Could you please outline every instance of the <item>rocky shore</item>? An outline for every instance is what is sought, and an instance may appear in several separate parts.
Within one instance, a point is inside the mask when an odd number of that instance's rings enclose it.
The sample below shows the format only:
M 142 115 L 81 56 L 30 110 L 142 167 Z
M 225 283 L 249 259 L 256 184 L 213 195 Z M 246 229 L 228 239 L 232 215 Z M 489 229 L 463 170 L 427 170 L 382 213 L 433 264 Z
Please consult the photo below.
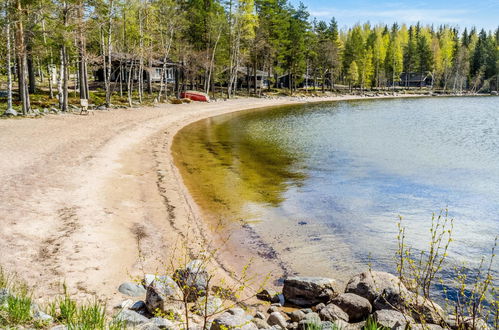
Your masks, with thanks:
M 163 329 L 206 329 L 215 330 L 242 329 L 246 330 L 269 329 L 310 330 L 325 329 L 360 329 L 491 329 L 481 320 L 461 317 L 458 321 L 454 315 L 447 314 L 442 307 L 434 302 L 408 290 L 399 278 L 386 272 L 368 271 L 353 276 L 344 289 L 340 289 L 335 279 L 319 277 L 291 277 L 284 279 L 282 292 L 277 292 L 271 289 L 264 289 L 253 295 L 256 299 L 251 304 L 244 302 L 229 290 L 210 284 L 211 275 L 206 269 L 202 260 L 192 260 L 182 269 L 178 269 L 171 275 L 160 275 L 146 274 L 140 283 L 126 282 L 119 286 L 118 291 L 130 297 L 114 308 L 115 312 L 110 324 L 114 324 L 114 328 L 150 330 Z M 70 326 L 58 323 L 56 318 L 32 302 L 31 309 L 32 317 L 46 328 L 53 330 L 79 328 L 77 324 Z M 8 289 L 2 288 L 0 292 L 0 306 L 5 306 L 10 293 Z

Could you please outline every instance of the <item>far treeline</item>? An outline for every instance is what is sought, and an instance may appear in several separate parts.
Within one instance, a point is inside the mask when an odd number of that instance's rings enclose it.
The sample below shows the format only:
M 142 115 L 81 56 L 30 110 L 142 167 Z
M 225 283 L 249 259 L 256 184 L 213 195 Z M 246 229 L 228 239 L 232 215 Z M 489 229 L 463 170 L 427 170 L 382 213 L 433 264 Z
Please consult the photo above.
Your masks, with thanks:
M 409 76 L 425 81 L 427 87 L 448 92 L 476 92 L 497 90 L 499 83 L 499 29 L 491 31 L 444 26 L 359 24 L 347 29 L 340 29 L 335 18 L 328 22 L 312 20 L 304 4 L 294 7 L 286 0 L 2 0 L 0 7 L 0 38 L 1 84 L 6 89 L 1 96 L 7 99 L 7 109 L 17 105 L 25 114 L 31 110 L 30 100 L 35 94 L 45 92 L 50 99 L 58 100 L 60 110 L 67 110 L 72 91 L 81 99 L 93 99 L 92 91 L 102 91 L 102 101 L 109 106 L 113 98 L 123 97 L 130 104 L 152 95 L 159 100 L 167 94 L 169 85 L 174 92 L 190 87 L 212 93 L 216 88 L 231 98 L 242 85 L 240 76 L 244 75 L 248 92 L 285 86 L 292 92 L 302 85 L 332 91 L 336 83 L 359 89 L 386 88 L 394 86 L 409 86 Z M 158 68 L 160 79 L 153 81 L 152 74 L 143 74 L 151 67 Z M 103 84 L 93 83 L 98 71 Z M 257 78 L 267 83 L 257 83 Z

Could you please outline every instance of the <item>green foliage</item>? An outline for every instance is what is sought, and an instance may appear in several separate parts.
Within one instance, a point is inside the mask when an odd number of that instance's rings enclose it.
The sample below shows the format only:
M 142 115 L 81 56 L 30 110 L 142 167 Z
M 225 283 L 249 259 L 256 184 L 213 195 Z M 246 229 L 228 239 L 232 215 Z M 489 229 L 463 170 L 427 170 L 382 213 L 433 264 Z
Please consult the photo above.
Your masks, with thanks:
M 365 330 L 386 330 L 390 329 L 379 324 L 370 316 L 366 321 L 366 322 L 362 329 Z

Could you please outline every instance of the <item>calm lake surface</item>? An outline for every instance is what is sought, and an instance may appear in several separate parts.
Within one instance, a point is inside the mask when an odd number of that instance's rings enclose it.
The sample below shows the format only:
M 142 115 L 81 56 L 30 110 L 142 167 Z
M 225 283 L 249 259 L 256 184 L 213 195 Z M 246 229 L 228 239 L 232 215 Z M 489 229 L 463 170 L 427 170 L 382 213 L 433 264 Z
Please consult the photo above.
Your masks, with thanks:
M 416 249 L 427 248 L 432 213 L 448 208 L 450 217 L 454 218 L 454 235 L 445 277 L 453 278 L 451 267 L 465 263 L 469 267 L 477 266 L 483 256 L 489 256 L 495 238 L 499 233 L 499 97 L 461 97 L 348 101 L 310 105 L 291 106 L 230 114 L 207 119 L 188 126 L 177 135 L 173 151 L 185 180 L 197 203 L 214 218 L 245 225 L 263 241 L 273 247 L 275 255 L 290 271 L 304 275 L 334 276 L 343 280 L 372 264 L 373 268 L 395 272 L 395 252 L 397 248 L 398 216 L 403 216 L 407 243 Z M 493 266 L 495 273 L 499 274 L 499 264 L 496 259 Z

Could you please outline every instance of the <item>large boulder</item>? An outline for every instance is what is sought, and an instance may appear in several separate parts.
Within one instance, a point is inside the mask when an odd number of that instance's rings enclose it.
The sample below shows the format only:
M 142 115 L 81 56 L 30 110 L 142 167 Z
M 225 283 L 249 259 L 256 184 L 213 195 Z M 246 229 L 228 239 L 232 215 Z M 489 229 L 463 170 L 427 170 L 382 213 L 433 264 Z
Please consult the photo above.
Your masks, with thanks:
M 348 283 L 345 290 L 346 293 L 353 293 L 369 300 L 372 304 L 376 298 L 378 298 L 386 289 L 399 290 L 407 290 L 399 278 L 391 274 L 385 272 L 371 271 L 367 271 L 354 276 Z
M 206 295 L 206 293 L 208 282 L 208 278 L 209 276 L 201 260 L 193 260 L 187 264 L 185 269 L 180 269 L 176 270 L 174 277 L 175 280 L 187 296 L 187 300 L 190 302 L 194 302 L 199 297 Z
M 337 293 L 337 285 L 335 280 L 329 278 L 313 277 L 291 277 L 284 280 L 283 294 L 285 298 L 285 300 L 299 306 L 303 306 L 307 307 L 316 305 L 320 303 L 328 303 Z
M 439 324 L 446 321 L 446 314 L 440 305 L 432 301 L 407 290 L 402 290 L 398 288 L 387 288 L 374 302 L 374 308 L 377 310 L 392 309 L 400 311 L 408 315 L 410 315 L 418 322 L 433 324 Z
M 215 313 L 220 312 L 223 306 L 223 301 L 219 298 L 214 296 L 210 296 L 206 297 L 199 297 L 196 301 L 194 306 L 193 309 L 195 313 L 201 316 L 207 315 L 208 316 L 214 315 Z
M 211 325 L 210 330 L 225 330 L 232 329 L 253 330 L 257 330 L 258 328 L 252 321 L 252 317 L 248 315 L 240 308 L 233 308 L 222 314 L 214 319 Z
M 328 305 L 320 310 L 319 313 L 321 320 L 326 321 L 335 322 L 333 321 L 342 320 L 348 322 L 349 320 L 349 315 L 336 305 L 332 304 L 328 304 Z
M 332 299 L 331 303 L 341 308 L 349 317 L 349 322 L 356 322 L 361 321 L 366 319 L 372 311 L 371 303 L 367 299 L 352 293 L 343 293 Z
M 398 311 L 392 310 L 380 310 L 375 312 L 374 312 L 373 316 L 377 323 L 385 327 L 392 329 L 396 329 L 400 327 L 401 329 L 405 329 L 407 324 L 414 324 L 414 320 L 413 318 L 402 313 Z
M 299 322 L 304 319 L 306 315 L 304 312 L 300 310 L 296 310 L 288 314 L 292 322 Z
M 182 293 L 176 282 L 171 278 L 167 276 L 162 276 L 161 278 L 157 278 L 148 286 L 146 294 L 146 301 L 145 301 L 147 308 L 150 313 L 154 314 L 158 311 L 165 313 L 174 313 L 182 309 Z

